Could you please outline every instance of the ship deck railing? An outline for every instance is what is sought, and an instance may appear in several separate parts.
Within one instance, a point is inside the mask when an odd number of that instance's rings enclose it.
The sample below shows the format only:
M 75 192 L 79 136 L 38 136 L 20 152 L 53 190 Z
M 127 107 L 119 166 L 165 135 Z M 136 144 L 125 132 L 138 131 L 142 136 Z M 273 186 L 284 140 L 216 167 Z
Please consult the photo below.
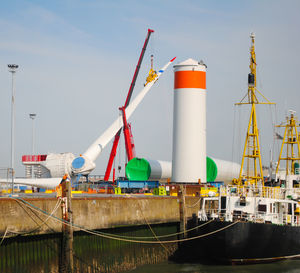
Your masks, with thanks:
M 213 219 L 217 219 L 221 221 L 228 221 L 233 222 L 238 221 L 245 222 L 262 223 L 266 223 L 279 225 L 283 225 L 300 226 L 300 215 L 292 215 L 285 213 L 281 214 L 275 213 L 269 213 L 263 212 L 249 213 L 241 211 L 221 212 L 216 209 L 205 209 L 200 211 L 199 215 L 199 219 L 203 221 L 211 220 Z
M 286 189 L 278 187 L 267 187 L 263 186 L 259 187 L 249 186 L 241 186 L 235 185 L 233 186 L 229 186 L 221 187 L 220 190 L 220 195 L 223 196 L 229 196 L 227 195 L 234 196 L 255 197 L 260 197 L 276 199 L 285 199 L 285 195 Z

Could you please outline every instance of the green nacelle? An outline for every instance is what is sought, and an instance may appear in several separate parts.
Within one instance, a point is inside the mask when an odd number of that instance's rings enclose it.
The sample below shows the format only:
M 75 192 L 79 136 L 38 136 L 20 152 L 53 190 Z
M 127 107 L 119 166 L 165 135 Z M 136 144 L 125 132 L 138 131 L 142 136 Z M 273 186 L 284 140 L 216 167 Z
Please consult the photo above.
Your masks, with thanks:
M 150 165 L 147 160 L 146 160 L 142 158 L 133 158 L 133 159 L 129 161 L 127 165 L 125 170 L 126 176 L 129 180 L 134 181 L 146 181 L 149 179 L 151 171 L 151 169 Z
M 216 164 L 211 158 L 207 157 L 206 158 L 206 166 L 207 178 L 207 182 L 214 182 L 216 178 L 218 173 L 218 169 Z

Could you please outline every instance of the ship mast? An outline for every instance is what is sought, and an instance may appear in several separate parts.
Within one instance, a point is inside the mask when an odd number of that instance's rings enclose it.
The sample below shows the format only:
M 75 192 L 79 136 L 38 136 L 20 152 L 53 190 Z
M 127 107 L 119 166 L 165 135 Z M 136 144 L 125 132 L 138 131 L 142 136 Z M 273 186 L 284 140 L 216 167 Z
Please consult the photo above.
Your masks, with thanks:
M 299 164 L 300 156 L 300 152 L 299 135 L 296 127 L 300 127 L 297 120 L 295 116 L 295 111 L 290 110 L 290 117 L 287 117 L 286 124 L 282 125 L 278 125 L 275 127 L 285 127 L 284 135 L 283 138 L 280 152 L 278 162 L 275 173 L 278 174 L 279 167 L 281 159 L 286 161 L 286 176 L 291 175 L 299 174 Z M 283 155 L 284 145 L 286 145 L 286 151 L 285 158 Z M 296 145 L 296 147 L 293 146 Z M 298 150 L 298 152 L 295 151 Z
M 257 125 L 256 110 L 256 104 L 273 104 L 260 93 L 256 88 L 256 67 L 255 42 L 255 37 L 254 33 L 251 33 L 250 38 L 251 38 L 250 57 L 250 72 L 248 75 L 248 92 L 240 102 L 234 105 L 242 105 L 247 104 L 251 105 L 251 112 L 247 131 L 242 160 L 240 172 L 238 182 L 241 185 L 244 180 L 246 184 L 252 184 L 257 185 L 258 181 L 261 181 L 262 185 L 264 184 L 263 179 L 263 174 L 261 158 L 261 154 L 259 140 L 259 133 Z M 262 96 L 265 101 L 260 102 L 258 98 L 258 93 Z M 246 160 L 247 162 L 247 166 L 245 170 L 245 174 L 243 174 L 244 166 Z

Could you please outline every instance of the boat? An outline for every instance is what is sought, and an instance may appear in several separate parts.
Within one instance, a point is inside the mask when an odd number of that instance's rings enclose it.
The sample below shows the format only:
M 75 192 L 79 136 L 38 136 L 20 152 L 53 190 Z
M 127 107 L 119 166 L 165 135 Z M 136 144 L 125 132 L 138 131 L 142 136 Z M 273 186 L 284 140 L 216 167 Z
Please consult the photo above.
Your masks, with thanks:
M 299 143 L 298 122 L 294 112 L 288 116 L 285 124 L 278 126 L 286 128 L 282 141 L 281 149 L 275 174 L 266 179 L 263 175 L 259 142 L 259 133 L 256 120 L 256 104 L 271 104 L 256 88 L 256 71 L 255 36 L 251 33 L 250 64 L 250 73 L 248 77 L 248 92 L 244 98 L 239 104 L 251 104 L 251 111 L 242 160 L 240 176 L 229 185 L 221 187 L 218 193 L 214 196 L 204 197 L 201 201 L 200 209 L 196 218 L 188 221 L 185 235 L 180 240 L 179 248 L 171 259 L 181 262 L 188 262 L 236 264 L 267 263 L 287 259 L 300 258 L 300 192 L 299 183 L 300 179 L 299 170 L 300 150 Z M 279 164 L 285 160 L 285 172 L 280 172 Z M 259 95 L 266 101 L 260 103 Z
M 227 186 L 219 197 L 207 197 L 203 199 L 202 206 L 198 216 L 198 221 L 194 224 L 191 220 L 186 228 L 189 229 L 196 225 L 199 227 L 187 233 L 187 238 L 192 240 L 182 242 L 179 246 L 178 253 L 174 255 L 176 261 L 189 262 L 214 263 L 229 264 L 239 264 L 262 263 L 300 257 L 300 244 L 299 209 L 298 202 L 291 197 L 286 197 L 286 189 L 282 188 L 269 188 L 265 187 L 257 188 L 252 188 L 233 186 Z

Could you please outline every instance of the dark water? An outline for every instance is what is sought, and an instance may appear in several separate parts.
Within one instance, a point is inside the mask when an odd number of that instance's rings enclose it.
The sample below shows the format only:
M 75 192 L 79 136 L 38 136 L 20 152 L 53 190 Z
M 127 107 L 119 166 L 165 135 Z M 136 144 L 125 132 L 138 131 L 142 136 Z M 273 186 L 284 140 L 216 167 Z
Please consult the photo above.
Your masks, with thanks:
M 74 272 L 107 272 L 111 273 L 124 272 L 136 268 L 145 264 L 156 264 L 167 260 L 168 254 L 174 252 L 177 246 L 176 244 L 168 244 L 167 250 L 158 245 L 134 243 L 108 239 L 81 232 L 74 233 L 73 251 L 74 249 Z M 0 273 L 21 273 L 25 272 L 36 273 L 52 273 L 60 271 L 61 259 L 61 234 L 51 234 L 40 236 L 22 236 L 5 239 L 0 247 Z M 134 238 L 141 236 L 152 236 L 148 226 L 138 226 L 134 227 L 126 227 L 107 230 L 102 230 L 102 232 L 131 237 Z M 176 224 L 153 225 L 152 227 L 156 235 L 170 234 L 178 232 L 178 225 Z
M 147 265 L 139 267 L 136 270 L 126 271 L 132 273 L 300 273 L 300 260 L 288 260 L 290 261 L 285 261 L 267 264 L 255 265 L 224 266 L 211 265 L 189 264 L 178 264 L 165 262 L 153 265 Z

